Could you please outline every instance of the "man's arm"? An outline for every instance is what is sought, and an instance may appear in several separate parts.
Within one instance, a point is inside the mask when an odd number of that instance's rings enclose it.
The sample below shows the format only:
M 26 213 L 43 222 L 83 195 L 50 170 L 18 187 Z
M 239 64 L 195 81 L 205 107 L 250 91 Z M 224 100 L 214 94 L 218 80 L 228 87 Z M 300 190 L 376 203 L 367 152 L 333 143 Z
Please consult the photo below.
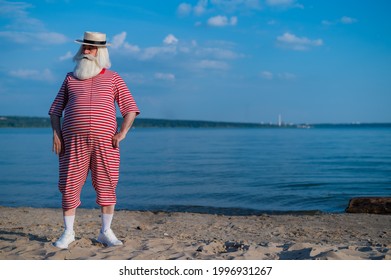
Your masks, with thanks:
M 119 147 L 119 143 L 125 138 L 130 128 L 131 128 L 135 118 L 137 114 L 136 112 L 131 112 L 125 115 L 125 116 L 119 132 L 115 135 L 113 136 L 112 143 L 114 148 L 118 148 Z
M 52 151 L 56 153 L 58 155 L 62 154 L 64 151 L 63 141 L 62 137 L 61 126 L 60 117 L 55 115 L 50 115 L 52 129 L 53 131 L 53 144 Z

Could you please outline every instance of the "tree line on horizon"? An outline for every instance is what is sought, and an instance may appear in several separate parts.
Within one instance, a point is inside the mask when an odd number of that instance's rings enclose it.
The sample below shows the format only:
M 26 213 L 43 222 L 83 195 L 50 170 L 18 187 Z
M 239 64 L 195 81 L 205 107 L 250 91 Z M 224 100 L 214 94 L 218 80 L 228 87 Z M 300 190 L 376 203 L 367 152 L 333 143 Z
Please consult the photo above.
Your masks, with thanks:
M 136 118 L 133 127 L 138 128 L 311 128 L 315 127 L 319 128 L 336 127 L 358 127 L 391 127 L 391 123 L 346 123 L 326 124 L 328 123 L 320 124 L 304 124 L 306 125 L 298 124 L 283 124 L 280 126 L 277 124 L 253 123 L 228 122 L 210 121 L 184 120 L 153 119 L 145 118 Z M 51 127 L 50 121 L 50 117 L 35 117 L 13 116 L 0 116 L 0 128 L 42 128 Z M 121 117 L 116 119 L 120 127 L 123 119 Z
M 274 126 L 269 124 L 243 123 L 229 122 L 202 121 L 190 120 L 179 120 L 157 119 L 140 118 L 136 118 L 134 122 L 133 127 L 140 128 L 174 128 L 178 127 L 189 128 L 228 128 L 243 127 L 250 128 L 269 127 Z M 0 119 L 0 128 L 43 128 L 51 126 L 49 117 L 31 117 L 9 116 L 2 116 Z M 117 120 L 119 127 L 123 120 L 120 116 Z

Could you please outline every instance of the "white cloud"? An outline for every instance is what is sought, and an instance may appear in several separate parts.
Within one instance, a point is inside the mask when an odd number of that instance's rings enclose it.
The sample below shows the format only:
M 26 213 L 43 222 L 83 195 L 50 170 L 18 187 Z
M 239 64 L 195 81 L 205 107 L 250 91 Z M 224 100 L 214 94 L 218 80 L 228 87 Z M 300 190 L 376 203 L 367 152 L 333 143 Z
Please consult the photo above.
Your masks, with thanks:
M 190 4 L 186 3 L 182 3 L 178 6 L 177 10 L 177 14 L 180 16 L 187 16 L 191 13 L 192 9 L 192 6 Z
M 0 31 L 0 37 L 7 39 L 16 43 L 23 44 L 29 42 L 31 38 L 20 32 Z
M 309 48 L 323 45 L 323 41 L 322 39 L 318 39 L 312 40 L 305 37 L 298 37 L 295 35 L 287 32 L 282 35 L 277 37 L 277 41 L 279 45 L 279 46 L 290 49 L 300 51 L 308 50 Z
M 177 9 L 177 14 L 182 17 L 192 15 L 199 17 L 209 14 L 213 13 L 222 14 L 220 15 L 210 17 L 206 22 L 207 25 L 215 27 L 234 26 L 238 25 L 238 18 L 236 14 L 247 15 L 247 16 L 251 15 L 253 10 L 261 10 L 260 0 L 199 0 L 196 5 L 192 5 L 184 2 L 179 5 Z M 203 21 L 197 20 L 194 24 L 194 26 L 199 27 L 206 23 Z
M 167 35 L 163 41 L 163 43 L 169 45 L 173 44 L 177 44 L 179 40 L 174 36 L 174 35 L 171 34 Z
M 13 42 L 20 44 L 62 44 L 68 41 L 67 37 L 65 35 L 55 32 L 48 31 L 40 20 L 30 17 L 27 9 L 34 7 L 30 4 L 19 2 L 14 2 L 0 1 L 0 15 L 9 20 L 10 21 L 4 24 L 5 28 L 13 31 L 4 31 L 0 32 L 0 37 L 4 38 Z
M 261 5 L 259 0 L 233 0 L 229 1 L 225 0 L 211 0 L 210 3 L 219 9 L 227 13 L 234 13 L 238 11 L 261 10 Z
M 123 50 L 127 53 L 130 54 L 136 54 L 140 53 L 141 50 L 139 46 L 131 44 L 130 44 L 124 40 L 126 40 L 127 33 L 125 32 L 121 32 L 121 33 L 114 36 L 112 42 L 111 48 L 115 49 L 114 50 L 118 49 L 122 49 Z
M 232 16 L 230 19 L 230 25 L 234 26 L 237 25 L 238 21 L 237 17 L 236 16 Z
M 270 6 L 277 7 L 281 7 L 285 8 L 289 7 L 300 8 L 304 8 L 304 6 L 303 5 L 296 2 L 296 0 L 266 0 L 266 4 Z
M 193 14 L 197 16 L 202 16 L 213 11 L 222 13 L 220 12 L 231 14 L 238 12 L 246 12 L 254 10 L 260 10 L 261 8 L 260 0 L 203 0 L 199 0 L 196 5 L 192 6 L 191 4 L 183 2 L 178 6 L 177 10 L 177 14 L 182 17 L 187 16 Z
M 4 32 L 0 32 L 0 37 L 2 37 L 16 43 L 23 44 L 62 44 L 68 41 L 68 39 L 63 35 L 59 33 L 51 32 L 22 32 L 6 31 L 2 31 Z
M 174 35 L 170 34 L 165 37 L 163 41 L 164 45 L 160 46 L 154 46 L 142 48 L 137 45 L 126 42 L 126 31 L 121 33 L 113 37 L 113 46 L 112 44 L 114 50 L 123 50 L 127 54 L 132 56 L 140 60 L 149 60 L 153 59 L 162 55 L 168 55 L 166 54 L 174 55 L 179 51 L 176 45 L 179 41 Z
M 169 45 L 170 46 L 156 47 L 149 47 L 144 49 L 140 51 L 140 56 L 138 57 L 142 60 L 149 60 L 162 55 L 167 55 L 169 54 L 174 55 L 177 53 L 177 49 L 175 46 Z
M 6 15 L 9 16 L 17 16 L 21 17 L 22 16 L 26 16 L 26 9 L 32 7 L 32 5 L 27 3 L 19 2 L 11 2 L 1 1 L 0 4 L 1 9 L 0 10 L 0 14 Z
M 260 73 L 260 77 L 267 80 L 272 80 L 276 78 L 282 80 L 288 81 L 292 81 L 296 79 L 296 75 L 288 72 L 278 73 L 275 74 L 269 71 L 263 71 Z
M 213 57 L 213 58 L 222 59 L 235 59 L 245 56 L 228 49 L 218 48 L 212 48 L 208 47 L 206 48 L 200 48 L 195 51 L 196 54 L 200 56 Z
M 114 45 L 117 47 L 112 51 L 119 52 L 123 55 L 135 60 L 144 61 L 159 61 L 163 63 L 174 64 L 176 68 L 191 64 L 198 69 L 210 69 L 225 70 L 229 68 L 227 61 L 243 58 L 244 55 L 235 51 L 235 43 L 224 41 L 208 41 L 203 45 L 199 45 L 196 40 L 185 41 L 181 41 L 172 34 L 167 35 L 163 40 L 161 44 L 156 46 L 142 47 L 126 42 L 126 33 L 122 33 L 115 36 Z M 153 77 L 156 79 L 175 80 L 175 76 L 163 72 L 159 72 Z M 140 81 L 144 82 L 147 80 L 133 76 L 131 77 L 138 82 Z M 194 62 L 195 57 L 200 62 L 194 63 Z M 179 59 L 182 63 L 177 63 Z
M 323 19 L 322 24 L 328 26 L 335 25 L 340 23 L 345 24 L 352 24 L 357 22 L 358 20 L 354 18 L 346 16 L 344 16 L 339 19 L 332 21 L 328 20 L 324 20 Z
M 217 15 L 219 16 L 212 17 L 208 19 L 208 25 L 210 26 L 219 27 L 223 27 L 229 25 L 233 26 L 237 24 L 237 20 L 238 21 L 236 16 L 232 16 L 229 20 L 226 16 Z
M 40 41 L 50 44 L 62 44 L 68 42 L 67 37 L 62 34 L 54 32 L 41 32 L 39 34 L 38 32 L 35 36 L 33 35 L 34 38 L 35 37 Z
M 328 20 L 322 20 L 321 24 L 322 23 L 324 25 L 333 25 L 334 23 Z
M 260 75 L 263 79 L 272 80 L 273 78 L 273 73 L 272 73 L 268 71 L 262 71 L 260 74 Z
M 111 47 L 113 50 L 120 50 L 124 51 L 124 53 L 132 55 L 136 55 L 140 53 L 141 50 L 139 46 L 131 44 L 130 44 L 124 40 L 126 40 L 127 33 L 126 32 L 122 32 L 118 34 L 113 36 L 113 39 L 111 43 L 112 44 Z
M 226 16 L 214 16 L 216 17 L 212 17 L 208 19 L 208 25 L 213 26 L 224 26 L 228 24 L 228 20 Z
M 123 73 L 121 74 L 125 81 L 129 82 L 131 84 L 143 84 L 147 82 L 147 80 L 145 76 L 143 74 L 139 73 Z
M 351 24 L 357 22 L 357 19 L 345 16 L 343 16 L 340 20 L 341 23 L 346 24 Z
M 208 0 L 199 0 L 197 4 L 194 8 L 194 11 L 195 15 L 199 16 L 203 15 L 206 11 L 208 2 Z
M 11 19 L 11 23 L 6 27 L 16 30 L 16 29 L 35 30 L 40 30 L 41 32 L 44 25 L 40 20 L 30 17 L 27 11 L 29 8 L 33 8 L 32 4 L 21 2 L 12 2 L 0 1 L 0 15 L 3 15 L 8 18 Z
M 285 72 L 286 73 L 281 73 L 277 74 L 278 78 L 280 78 L 282 80 L 287 80 L 289 81 L 294 80 L 296 79 L 296 75 L 291 73 Z
M 67 60 L 71 58 L 73 58 L 74 55 L 69 51 L 64 55 L 59 57 L 59 60 L 62 61 Z
M 155 73 L 154 77 L 157 79 L 161 80 L 170 81 L 175 81 L 175 75 L 171 73 Z
M 272 6 L 283 5 L 291 5 L 296 1 L 294 0 L 266 0 L 266 2 L 267 4 Z
M 203 60 L 199 62 L 195 65 L 199 68 L 205 69 L 209 69 L 222 70 L 226 70 L 230 67 L 229 66 L 226 62 L 213 60 Z
M 178 6 L 177 10 L 177 14 L 182 17 L 188 16 L 192 13 L 193 13 L 197 16 L 201 16 L 206 13 L 208 4 L 208 0 L 199 0 L 196 5 L 192 6 L 191 4 L 186 3 L 182 3 Z
M 111 47 L 115 49 L 120 47 L 124 44 L 127 34 L 126 32 L 121 32 L 121 33 L 114 36 L 112 41 L 111 44 L 112 44 Z
M 127 52 L 132 54 L 136 54 L 140 53 L 141 50 L 139 46 L 130 44 L 126 42 L 123 45 L 123 49 Z
M 17 70 L 13 70 L 9 72 L 10 76 L 22 79 L 51 82 L 55 80 L 54 76 L 50 70 L 49 69 L 39 70 L 24 69 L 21 69 Z

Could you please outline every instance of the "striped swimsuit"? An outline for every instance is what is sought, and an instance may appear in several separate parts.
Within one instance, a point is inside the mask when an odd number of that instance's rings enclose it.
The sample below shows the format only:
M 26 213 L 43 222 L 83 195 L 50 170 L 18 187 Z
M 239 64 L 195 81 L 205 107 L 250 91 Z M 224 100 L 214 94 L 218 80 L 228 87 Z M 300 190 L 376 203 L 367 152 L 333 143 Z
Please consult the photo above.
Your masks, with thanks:
M 68 73 L 60 89 L 49 110 L 49 114 L 61 117 L 64 110 L 64 120 L 62 126 L 62 134 L 64 142 L 64 153 L 59 156 L 59 188 L 62 194 L 62 208 L 66 210 L 77 208 L 81 204 L 80 197 L 81 190 L 86 180 L 89 170 L 91 170 L 92 183 L 97 195 L 97 204 L 101 206 L 108 206 L 116 204 L 116 187 L 118 182 L 120 157 L 118 148 L 112 148 L 112 138 L 117 131 L 116 112 L 116 102 L 123 117 L 132 111 L 139 115 L 139 110 L 131 94 L 122 78 L 115 72 L 104 69 L 98 76 L 85 80 L 80 80 L 74 77 L 72 73 Z

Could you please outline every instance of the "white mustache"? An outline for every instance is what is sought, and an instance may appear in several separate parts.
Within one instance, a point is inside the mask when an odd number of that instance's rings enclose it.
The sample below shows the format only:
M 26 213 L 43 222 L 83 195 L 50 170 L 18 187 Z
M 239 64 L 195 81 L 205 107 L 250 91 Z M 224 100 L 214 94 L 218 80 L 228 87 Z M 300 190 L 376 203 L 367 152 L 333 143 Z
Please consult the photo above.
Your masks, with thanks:
M 88 54 L 82 54 L 80 57 L 80 59 L 87 59 L 91 61 L 95 61 L 96 59 L 96 57 L 92 55 Z

